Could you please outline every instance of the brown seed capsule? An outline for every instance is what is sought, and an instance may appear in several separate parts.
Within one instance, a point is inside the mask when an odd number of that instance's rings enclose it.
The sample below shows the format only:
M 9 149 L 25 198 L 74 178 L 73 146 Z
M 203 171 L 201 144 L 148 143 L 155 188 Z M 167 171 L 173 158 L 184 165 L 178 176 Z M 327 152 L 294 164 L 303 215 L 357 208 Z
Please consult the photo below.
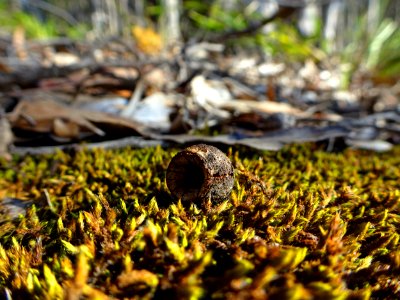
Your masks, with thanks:
M 172 194 L 183 201 L 201 201 L 209 199 L 216 202 L 226 199 L 229 195 L 233 187 L 234 181 L 234 170 L 232 164 L 226 155 L 217 148 L 209 145 L 201 144 L 197 144 L 189 147 L 178 153 L 171 161 L 168 167 L 166 175 L 166 182 L 169 189 Z

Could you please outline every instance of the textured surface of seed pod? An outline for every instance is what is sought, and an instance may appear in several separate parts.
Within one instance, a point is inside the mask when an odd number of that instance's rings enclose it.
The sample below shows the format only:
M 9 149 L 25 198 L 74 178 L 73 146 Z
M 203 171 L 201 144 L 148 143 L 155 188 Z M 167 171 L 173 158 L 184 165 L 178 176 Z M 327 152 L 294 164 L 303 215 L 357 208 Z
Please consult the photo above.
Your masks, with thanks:
M 234 169 L 232 164 L 226 155 L 217 148 L 209 145 L 199 144 L 186 148 L 173 157 L 168 167 L 166 175 L 166 183 L 172 195 L 184 201 L 201 201 L 209 199 L 216 202 L 226 199 L 229 195 L 233 187 L 234 181 Z

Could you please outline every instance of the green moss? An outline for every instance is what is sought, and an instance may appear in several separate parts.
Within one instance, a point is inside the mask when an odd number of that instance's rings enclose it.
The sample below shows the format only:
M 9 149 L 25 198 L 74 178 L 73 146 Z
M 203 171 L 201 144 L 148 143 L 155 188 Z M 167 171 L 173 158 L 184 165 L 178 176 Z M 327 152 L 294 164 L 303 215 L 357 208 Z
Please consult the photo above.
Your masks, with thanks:
M 0 288 L 14 297 L 45 298 L 80 297 L 105 299 L 107 295 L 118 298 L 131 297 L 138 299 L 154 298 L 165 299 L 231 298 L 240 299 L 345 299 L 396 298 L 400 296 L 400 252 L 399 248 L 400 226 L 400 147 L 385 155 L 347 149 L 342 153 L 325 153 L 313 145 L 288 147 L 280 151 L 248 154 L 231 151 L 227 153 L 235 164 L 237 176 L 231 198 L 221 203 L 205 205 L 185 204 L 172 199 L 165 185 L 165 171 L 171 158 L 177 151 L 158 148 L 135 150 L 129 149 L 84 151 L 73 153 L 58 152 L 54 155 L 16 158 L 11 162 L 2 162 L 0 166 L 0 195 L 34 202 L 26 214 L 0 224 Z

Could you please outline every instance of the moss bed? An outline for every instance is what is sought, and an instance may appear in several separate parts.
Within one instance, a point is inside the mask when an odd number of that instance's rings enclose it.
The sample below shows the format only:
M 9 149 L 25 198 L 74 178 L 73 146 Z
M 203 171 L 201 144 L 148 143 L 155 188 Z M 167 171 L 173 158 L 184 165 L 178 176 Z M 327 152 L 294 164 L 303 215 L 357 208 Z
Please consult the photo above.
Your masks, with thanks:
M 33 202 L 24 215 L 2 220 L 0 227 L 0 297 L 50 299 L 62 298 L 81 299 L 131 298 L 136 299 L 327 299 L 399 299 L 400 295 L 400 148 L 381 154 L 347 149 L 340 153 L 326 153 L 316 145 L 289 146 L 278 152 L 251 152 L 231 150 L 226 151 L 236 168 L 235 186 L 229 200 L 220 203 L 186 204 L 171 198 L 165 183 L 165 171 L 171 158 L 178 150 L 157 148 L 83 151 L 43 156 L 14 157 L 13 161 L 0 163 L 0 199 L 11 197 Z

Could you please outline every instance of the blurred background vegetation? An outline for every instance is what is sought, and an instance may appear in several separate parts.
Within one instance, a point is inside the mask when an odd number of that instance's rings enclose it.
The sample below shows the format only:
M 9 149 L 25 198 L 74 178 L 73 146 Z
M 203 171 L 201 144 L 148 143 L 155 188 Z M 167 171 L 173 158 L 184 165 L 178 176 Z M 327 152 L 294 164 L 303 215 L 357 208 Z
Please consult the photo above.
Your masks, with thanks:
M 196 42 L 217 40 L 228 32 L 243 31 L 256 25 L 274 14 L 280 6 L 296 6 L 296 12 L 290 18 L 278 20 L 246 35 L 224 40 L 228 50 L 252 50 L 261 51 L 267 56 L 292 61 L 303 62 L 309 59 L 319 62 L 332 57 L 338 57 L 343 65 L 347 65 L 349 76 L 357 69 L 364 69 L 377 78 L 398 78 L 400 73 L 400 0 L 314 0 L 133 0 L 5 0 L 0 1 L 0 36 L 11 34 L 22 27 L 27 38 L 36 39 L 48 39 L 58 37 L 67 37 L 73 39 L 95 40 L 115 36 L 131 39 L 133 28 L 138 26 L 151 29 L 162 37 L 165 46 L 185 42 Z

